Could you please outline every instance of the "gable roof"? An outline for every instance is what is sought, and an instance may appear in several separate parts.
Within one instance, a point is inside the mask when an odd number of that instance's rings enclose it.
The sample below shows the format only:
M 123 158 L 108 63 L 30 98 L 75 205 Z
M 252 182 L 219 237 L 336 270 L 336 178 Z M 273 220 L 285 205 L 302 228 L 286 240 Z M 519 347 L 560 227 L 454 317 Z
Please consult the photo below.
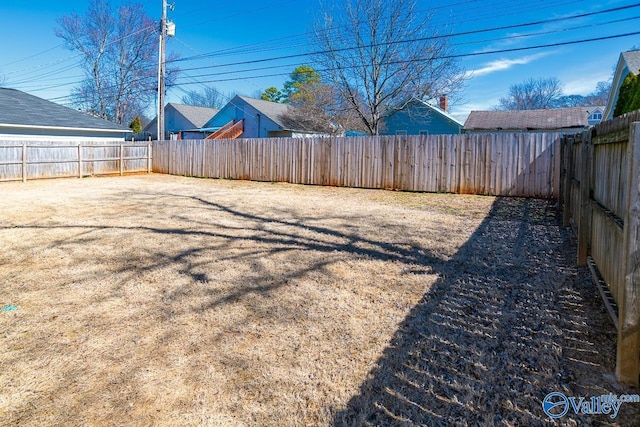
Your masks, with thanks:
M 235 97 L 240 99 L 251 106 L 284 130 L 304 132 L 324 132 L 316 129 L 310 129 L 309 126 L 295 120 L 290 113 L 290 111 L 296 108 L 290 105 L 241 96 Z M 233 104 L 233 100 L 229 102 Z
M 171 106 L 186 119 L 193 124 L 195 128 L 200 128 L 220 110 L 214 108 L 188 105 L 172 103 L 168 103 L 167 108 Z
M 6 88 L 0 88 L 0 127 L 17 127 L 76 130 L 80 129 L 122 134 L 131 131 L 130 129 L 90 115 L 43 99 L 18 90 Z
M 620 89 L 624 80 L 630 71 L 635 74 L 640 73 L 640 50 L 636 50 L 632 51 L 622 52 L 619 57 L 614 73 L 611 87 L 606 107 L 603 115 L 603 119 L 606 120 L 613 118 L 613 113 L 615 109 Z
M 288 112 L 290 105 L 241 96 L 237 96 L 242 100 L 257 110 L 262 114 L 284 129 L 290 130 L 286 123 L 285 117 Z
M 621 55 L 629 70 L 637 75 L 640 70 L 640 50 L 622 52 Z
M 444 118 L 462 127 L 463 127 L 463 123 L 451 115 L 446 111 L 426 101 L 424 101 L 414 97 L 405 102 L 400 108 L 396 108 L 392 109 L 385 114 L 386 117 L 392 116 L 392 115 L 404 110 L 412 103 L 415 103 L 422 107 L 425 107 L 431 111 Z
M 200 129 L 213 117 L 220 111 L 214 108 L 194 106 L 174 103 L 169 103 L 165 105 L 165 116 L 167 115 L 167 111 L 171 108 L 173 109 L 181 115 L 189 122 L 193 125 L 192 129 Z M 144 131 L 153 133 L 157 132 L 157 116 L 144 127 Z M 168 124 L 165 117 L 165 128 Z M 189 129 L 180 129 L 183 130 L 191 130 Z
M 553 130 L 577 128 L 583 128 L 588 127 L 588 123 L 586 110 L 581 107 L 533 110 L 474 111 L 471 112 L 464 125 L 464 130 L 472 131 L 475 130 L 510 130 L 519 131 L 542 130 Z

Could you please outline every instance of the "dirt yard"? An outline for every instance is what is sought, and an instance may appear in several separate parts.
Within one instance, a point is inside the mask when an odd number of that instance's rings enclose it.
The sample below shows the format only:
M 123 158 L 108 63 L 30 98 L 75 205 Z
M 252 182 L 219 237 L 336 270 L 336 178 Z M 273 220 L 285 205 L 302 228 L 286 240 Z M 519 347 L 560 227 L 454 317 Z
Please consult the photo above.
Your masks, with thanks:
M 546 201 L 329 188 L 149 175 L 132 177 L 77 179 L 0 184 L 0 425 L 208 425 L 217 426 L 554 424 L 542 411 L 541 401 L 548 392 L 559 391 L 576 396 L 639 392 L 619 387 L 613 378 L 615 332 L 585 271 L 576 269 L 569 234 L 558 226 L 556 210 Z M 632 425 L 640 416 L 640 405 L 624 404 L 615 420 L 602 416 L 565 416 L 565 425 Z

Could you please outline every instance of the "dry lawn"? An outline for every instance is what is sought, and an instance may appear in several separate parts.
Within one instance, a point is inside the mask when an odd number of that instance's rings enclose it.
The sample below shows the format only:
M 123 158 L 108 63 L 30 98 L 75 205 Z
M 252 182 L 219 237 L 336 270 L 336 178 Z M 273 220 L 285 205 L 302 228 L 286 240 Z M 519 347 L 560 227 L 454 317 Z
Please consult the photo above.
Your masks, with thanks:
M 569 289 L 581 278 L 554 250 L 566 243 L 546 202 L 481 197 L 406 193 L 198 179 L 154 175 L 119 178 L 72 179 L 0 185 L 0 307 L 17 306 L 16 310 L 0 312 L 0 425 L 273 425 L 388 424 L 545 423 L 539 401 L 550 390 L 579 391 L 592 378 L 602 388 L 603 376 L 612 370 L 611 361 L 597 354 L 611 351 L 612 335 L 598 305 L 591 308 L 609 337 L 570 354 L 570 339 L 582 325 L 562 324 L 563 310 L 581 310 L 585 291 Z M 517 241 L 545 237 L 534 251 Z M 542 264 L 542 278 L 531 267 L 529 259 Z M 567 358 L 588 364 L 586 372 Z M 535 293 L 540 279 L 542 296 Z

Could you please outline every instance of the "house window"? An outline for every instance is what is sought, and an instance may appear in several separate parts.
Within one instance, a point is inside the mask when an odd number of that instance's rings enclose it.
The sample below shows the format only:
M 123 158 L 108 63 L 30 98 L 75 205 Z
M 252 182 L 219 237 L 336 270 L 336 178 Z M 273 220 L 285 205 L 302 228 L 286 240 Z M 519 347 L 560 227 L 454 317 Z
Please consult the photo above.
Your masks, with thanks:
M 602 120 L 602 113 L 598 112 L 594 112 L 592 116 L 592 119 L 595 120 Z
M 420 136 L 425 136 L 429 135 L 429 131 L 427 130 L 420 130 L 419 133 Z
M 407 135 L 407 131 L 405 130 L 397 130 L 396 133 L 396 135 L 402 136 L 406 136 Z

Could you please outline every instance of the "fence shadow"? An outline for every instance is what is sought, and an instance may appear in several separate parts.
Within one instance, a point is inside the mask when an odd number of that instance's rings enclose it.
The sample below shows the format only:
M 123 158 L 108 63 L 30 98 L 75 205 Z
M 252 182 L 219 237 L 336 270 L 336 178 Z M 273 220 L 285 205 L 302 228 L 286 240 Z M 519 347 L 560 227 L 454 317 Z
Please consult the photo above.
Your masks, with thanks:
M 561 226 L 553 202 L 510 198 L 497 198 L 489 214 L 470 239 L 439 273 L 440 277 L 406 318 L 358 392 L 344 408 L 335 413 L 334 424 L 339 426 L 372 425 L 537 425 L 552 422 L 543 412 L 541 403 L 547 393 L 558 390 L 572 396 L 586 391 L 605 394 L 614 391 L 611 384 L 603 384 L 602 358 L 597 350 L 604 345 L 615 346 L 613 325 L 604 323 L 610 339 L 592 333 L 588 323 L 600 320 L 587 318 L 581 311 L 585 293 L 574 289 L 581 273 L 575 269 L 567 232 Z M 591 388 L 587 391 L 574 381 L 578 374 L 584 381 L 585 372 L 593 377 Z M 606 424 L 607 418 L 596 418 Z

